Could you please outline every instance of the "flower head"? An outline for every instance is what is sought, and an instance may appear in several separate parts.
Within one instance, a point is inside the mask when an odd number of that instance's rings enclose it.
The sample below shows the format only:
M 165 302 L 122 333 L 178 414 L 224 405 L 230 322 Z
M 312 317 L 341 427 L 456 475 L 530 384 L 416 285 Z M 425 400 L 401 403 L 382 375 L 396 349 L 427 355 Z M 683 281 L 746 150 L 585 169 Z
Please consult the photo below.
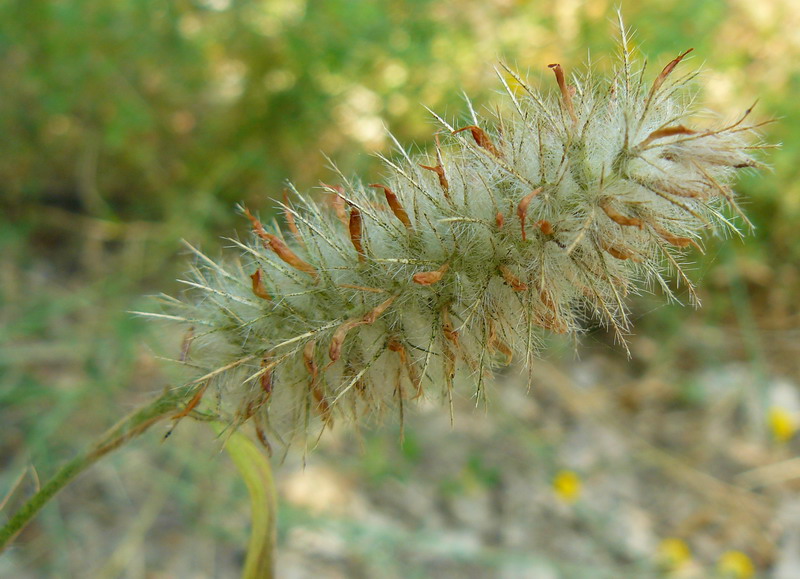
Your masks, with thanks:
M 387 179 L 370 185 L 341 177 L 339 184 L 323 186 L 326 199 L 319 203 L 299 194 L 282 205 L 288 228 L 266 225 L 243 207 L 253 232 L 249 242 L 236 242 L 243 256 L 240 261 L 220 265 L 199 252 L 189 285 L 197 290 L 188 301 L 170 300 L 171 317 L 194 327 L 190 362 L 203 370 L 187 391 L 189 397 L 209 383 L 235 405 L 234 424 L 254 419 L 260 435 L 288 442 L 314 425 L 404 411 L 407 401 L 432 394 L 451 401 L 457 385 L 481 398 L 493 367 L 518 359 L 530 367 L 543 332 L 576 333 L 586 318 L 598 319 L 615 331 L 621 343 L 629 326 L 624 299 L 644 284 L 657 284 L 671 296 L 665 276 L 675 273 L 695 295 L 679 264 L 683 252 L 702 249 L 702 233 L 719 226 L 733 228 L 724 207 L 740 215 L 730 185 L 737 170 L 757 166 L 751 154 L 755 126 L 747 122 L 748 110 L 737 122 L 710 128 L 694 126 L 683 91 L 695 74 L 677 71 L 688 51 L 671 60 L 651 81 L 632 59 L 623 29 L 619 67 L 609 79 L 596 79 L 591 71 L 569 78 L 560 64 L 550 65 L 556 80 L 552 94 L 539 94 L 506 66 L 499 72 L 509 100 L 508 113 L 491 121 L 476 117 L 459 127 L 441 120 L 433 155 L 415 159 L 400 148 L 399 159 L 386 159 Z

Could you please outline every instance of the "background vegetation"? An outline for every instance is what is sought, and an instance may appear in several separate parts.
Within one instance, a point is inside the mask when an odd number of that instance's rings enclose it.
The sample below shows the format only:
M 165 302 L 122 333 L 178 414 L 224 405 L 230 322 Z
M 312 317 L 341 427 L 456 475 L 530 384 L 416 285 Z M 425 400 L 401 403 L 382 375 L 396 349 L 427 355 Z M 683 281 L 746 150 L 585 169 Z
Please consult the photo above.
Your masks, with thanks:
M 553 83 L 545 66 L 555 61 L 574 71 L 590 57 L 603 70 L 613 62 L 616 4 L 606 0 L 565 0 L 551 4 L 510 0 L 325 0 L 6 0 L 0 8 L 0 496 L 25 474 L 7 509 L 116 419 L 169 384 L 172 370 L 156 357 L 175 354 L 182 338 L 125 312 L 148 308 L 146 294 L 177 293 L 186 262 L 179 241 L 183 237 L 214 255 L 223 244 L 218 236 L 247 229 L 233 208 L 241 200 L 266 215 L 289 179 L 308 194 L 333 177 L 325 154 L 345 173 L 379 177 L 381 169 L 372 153 L 392 154 L 387 129 L 408 146 L 429 148 L 434 127 L 422 104 L 451 118 L 465 118 L 464 92 L 481 108 L 500 103 L 494 66 L 500 58 L 528 75 L 534 85 Z M 462 401 L 453 431 L 444 411 L 424 407 L 411 416 L 401 448 L 396 423 L 363 435 L 335 431 L 307 458 L 291 455 L 277 471 L 283 499 L 280 542 L 285 577 L 470 577 L 619 576 L 619 572 L 689 576 L 758 571 L 800 572 L 800 555 L 790 549 L 800 538 L 796 425 L 800 424 L 800 270 L 800 138 L 800 66 L 800 17 L 792 0 L 664 0 L 620 3 L 637 45 L 656 69 L 690 46 L 704 70 L 698 104 L 733 118 L 759 98 L 756 117 L 779 119 L 765 130 L 765 141 L 783 144 L 765 158 L 774 172 L 745 175 L 738 189 L 756 229 L 745 241 L 712 239 L 693 269 L 705 307 L 700 310 L 663 305 L 660 296 L 643 295 L 632 304 L 636 321 L 632 362 L 597 328 L 576 347 L 555 342 L 528 389 L 511 374 L 487 414 Z M 243 488 L 205 427 L 184 421 L 167 444 L 154 432 L 82 478 L 51 505 L 0 561 L 0 575 L 19 577 L 235 577 L 246 544 L 247 506 Z

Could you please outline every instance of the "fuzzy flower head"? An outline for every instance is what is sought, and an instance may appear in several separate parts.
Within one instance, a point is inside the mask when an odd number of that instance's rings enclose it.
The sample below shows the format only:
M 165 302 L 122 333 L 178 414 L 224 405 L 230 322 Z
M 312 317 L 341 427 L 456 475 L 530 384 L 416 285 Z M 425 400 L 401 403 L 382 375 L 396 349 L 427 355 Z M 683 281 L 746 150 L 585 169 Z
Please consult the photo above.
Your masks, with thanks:
M 627 326 L 625 296 L 641 287 L 656 284 L 671 296 L 665 277 L 675 275 L 694 293 L 679 264 L 685 251 L 702 251 L 702 235 L 711 228 L 734 228 L 728 215 L 739 214 L 730 185 L 738 169 L 758 166 L 751 155 L 755 126 L 747 122 L 748 111 L 733 123 L 710 128 L 693 126 L 684 89 L 696 74 L 678 70 L 688 50 L 671 61 L 652 78 L 632 61 L 623 29 L 619 67 L 609 79 L 595 79 L 591 71 L 569 78 L 559 63 L 548 66 L 556 78 L 551 94 L 538 93 L 507 67 L 500 70 L 508 101 L 507 114 L 488 121 L 471 112 L 471 120 L 456 127 L 441 119 L 433 154 L 415 159 L 400 147 L 398 159 L 385 159 L 386 171 L 380 182 L 349 180 L 340 175 L 335 185 L 323 185 L 325 197 L 320 203 L 297 193 L 282 205 L 287 226 L 263 223 L 246 208 L 241 208 L 253 228 L 249 242 L 234 241 L 244 257 L 222 265 L 199 253 L 188 285 L 195 289 L 190 300 L 168 300 L 169 314 L 157 314 L 192 326 L 181 358 L 200 373 L 186 388 L 193 405 L 210 386 L 230 410 L 234 427 L 252 420 L 260 437 L 285 443 L 340 420 L 357 422 L 391 412 L 402 417 L 406 403 L 421 397 L 440 397 L 451 404 L 456 388 L 482 399 L 494 368 L 518 359 L 524 368 L 532 365 L 542 333 L 576 334 L 587 319 L 598 320 L 613 330 L 623 344 Z

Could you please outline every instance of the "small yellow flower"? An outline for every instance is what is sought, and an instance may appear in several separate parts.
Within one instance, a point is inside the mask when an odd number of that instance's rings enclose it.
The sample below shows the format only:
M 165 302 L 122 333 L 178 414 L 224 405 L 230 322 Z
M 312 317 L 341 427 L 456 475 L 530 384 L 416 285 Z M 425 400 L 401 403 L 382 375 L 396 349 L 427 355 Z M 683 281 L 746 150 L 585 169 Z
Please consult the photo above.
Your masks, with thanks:
M 692 557 L 691 551 L 687 544 L 681 539 L 669 537 L 660 542 L 657 553 L 659 562 L 666 568 L 670 570 L 677 570 L 686 564 Z
M 744 553 L 740 551 L 726 551 L 720 558 L 717 564 L 718 571 L 722 576 L 737 579 L 748 579 L 754 576 L 755 572 L 755 568 L 753 563 L 749 557 Z
M 574 471 L 563 470 L 558 472 L 553 480 L 553 488 L 558 498 L 567 503 L 573 503 L 577 501 L 580 495 L 582 483 L 579 477 Z
M 784 408 L 778 406 L 770 408 L 768 418 L 770 429 L 775 440 L 779 442 L 786 442 L 792 438 L 798 429 L 798 421 L 795 415 Z

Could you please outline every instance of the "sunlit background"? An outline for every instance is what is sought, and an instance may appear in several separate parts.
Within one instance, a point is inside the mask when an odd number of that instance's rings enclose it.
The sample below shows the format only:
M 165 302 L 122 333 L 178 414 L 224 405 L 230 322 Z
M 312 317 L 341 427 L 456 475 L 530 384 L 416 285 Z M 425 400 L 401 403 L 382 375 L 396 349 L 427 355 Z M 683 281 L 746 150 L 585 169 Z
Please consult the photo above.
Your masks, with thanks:
M 545 65 L 558 61 L 570 72 L 589 61 L 606 72 L 614 64 L 617 6 L 634 32 L 633 44 L 655 71 L 688 47 L 695 49 L 687 66 L 702 66 L 697 111 L 715 111 L 732 120 L 756 101 L 755 120 L 777 119 L 763 130 L 764 141 L 783 145 L 761 155 L 771 170 L 744 174 L 737 189 L 756 230 L 742 239 L 708 239 L 705 255 L 694 254 L 691 275 L 700 287 L 703 309 L 664 304 L 663 296 L 643 295 L 633 302 L 632 360 L 600 328 L 590 329 L 578 345 L 554 341 L 528 385 L 511 372 L 502 376 L 489 410 L 475 409 L 465 393 L 451 428 L 447 411 L 433 403 L 407 414 L 403 445 L 395 419 L 372 431 L 333 430 L 305 458 L 301 448 L 275 467 L 281 496 L 278 550 L 280 577 L 350 578 L 437 577 L 800 577 L 800 434 L 800 99 L 800 11 L 795 0 L 524 1 L 344 0 L 7 0 L 0 5 L 0 500 L 21 479 L 3 512 L 8 512 L 67 459 L 125 414 L 170 384 L 176 373 L 157 356 L 174 356 L 182 337 L 125 312 L 153 308 L 146 295 L 182 292 L 176 280 L 188 269 L 182 237 L 217 257 L 224 249 L 220 236 L 248 230 L 234 208 L 241 201 L 267 216 L 289 180 L 311 196 L 333 178 L 332 162 L 345 174 L 378 180 L 382 170 L 375 153 L 393 155 L 389 131 L 413 152 L 431 147 L 435 126 L 425 106 L 450 119 L 467 119 L 466 94 L 478 111 L 504 107 L 495 66 L 505 61 L 542 88 L 555 84 Z M 85 474 L 53 502 L 0 560 L 0 575 L 9 577 L 192 578 L 237 577 L 247 544 L 248 506 L 244 487 L 208 427 L 185 419 L 167 442 L 158 428 Z

